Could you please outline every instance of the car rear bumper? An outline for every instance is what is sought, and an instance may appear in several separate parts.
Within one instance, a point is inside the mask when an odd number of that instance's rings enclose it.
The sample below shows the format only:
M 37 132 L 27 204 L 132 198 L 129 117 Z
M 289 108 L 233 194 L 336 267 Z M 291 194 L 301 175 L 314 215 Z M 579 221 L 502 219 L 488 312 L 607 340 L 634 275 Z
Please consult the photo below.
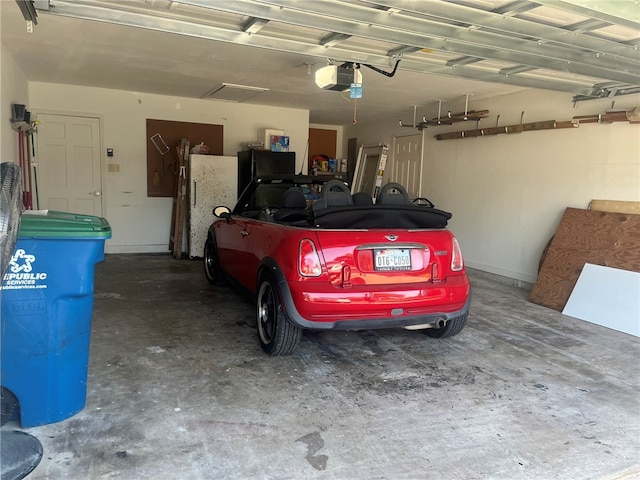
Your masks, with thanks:
M 428 328 L 468 313 L 471 301 L 470 286 L 466 276 L 460 276 L 454 285 L 433 288 L 437 292 L 436 297 L 430 306 L 425 301 L 410 300 L 416 291 L 407 291 L 399 292 L 394 304 L 401 307 L 394 308 L 386 303 L 384 298 L 367 300 L 369 305 L 363 305 L 362 296 L 357 296 L 350 301 L 347 291 L 335 296 L 343 301 L 329 302 L 326 295 L 314 298 L 318 302 L 309 304 L 309 314 L 303 315 L 297 307 L 290 286 L 284 278 L 278 278 L 278 284 L 282 297 L 282 302 L 288 319 L 294 324 L 306 329 L 321 330 L 356 330 L 394 328 Z M 295 298 L 313 298 L 312 294 L 296 292 Z

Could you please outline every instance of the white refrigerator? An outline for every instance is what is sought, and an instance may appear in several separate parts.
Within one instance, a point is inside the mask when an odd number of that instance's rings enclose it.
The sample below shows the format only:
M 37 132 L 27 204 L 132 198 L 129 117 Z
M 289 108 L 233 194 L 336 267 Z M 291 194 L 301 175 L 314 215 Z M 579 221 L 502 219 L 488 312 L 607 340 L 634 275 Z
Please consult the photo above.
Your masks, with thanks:
M 214 219 L 212 212 L 216 206 L 225 205 L 232 209 L 237 200 L 238 159 L 234 156 L 224 156 L 192 154 L 189 159 L 189 200 L 187 221 L 188 227 L 188 252 L 189 258 L 202 257 L 208 230 Z

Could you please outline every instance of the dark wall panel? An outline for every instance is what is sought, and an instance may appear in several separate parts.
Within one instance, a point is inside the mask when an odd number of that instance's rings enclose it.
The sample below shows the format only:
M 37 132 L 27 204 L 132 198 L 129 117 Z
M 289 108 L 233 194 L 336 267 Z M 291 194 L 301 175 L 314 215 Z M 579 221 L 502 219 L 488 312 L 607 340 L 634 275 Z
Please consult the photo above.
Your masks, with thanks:
M 178 166 L 177 148 L 183 138 L 189 140 L 192 147 L 202 142 L 209 147 L 208 155 L 223 155 L 223 126 L 219 125 L 172 121 L 162 120 L 146 119 L 147 145 L 147 197 L 172 197 L 175 191 L 176 179 L 179 173 Z M 168 151 L 164 148 L 164 144 L 168 147 Z M 161 151 L 167 151 L 163 155 Z

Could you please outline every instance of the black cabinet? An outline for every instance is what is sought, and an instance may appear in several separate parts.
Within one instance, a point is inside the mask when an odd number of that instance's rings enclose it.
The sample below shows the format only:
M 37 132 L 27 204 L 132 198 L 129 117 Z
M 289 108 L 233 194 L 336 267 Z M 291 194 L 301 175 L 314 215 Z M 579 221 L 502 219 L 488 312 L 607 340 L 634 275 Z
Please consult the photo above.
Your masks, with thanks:
M 264 150 L 256 150 L 252 149 L 238 152 L 238 196 L 242 195 L 241 194 L 254 177 L 277 174 L 295 174 L 296 163 L 295 162 L 295 152 L 275 152 Z

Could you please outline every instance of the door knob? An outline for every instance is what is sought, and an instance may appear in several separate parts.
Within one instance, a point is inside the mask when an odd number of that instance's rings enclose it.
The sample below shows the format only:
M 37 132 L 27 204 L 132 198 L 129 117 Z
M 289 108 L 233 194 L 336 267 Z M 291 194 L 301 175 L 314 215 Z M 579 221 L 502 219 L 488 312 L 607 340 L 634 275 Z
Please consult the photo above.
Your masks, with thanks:
M 99 196 L 101 195 L 101 192 L 99 191 L 95 191 L 93 192 L 89 192 L 90 195 Z

